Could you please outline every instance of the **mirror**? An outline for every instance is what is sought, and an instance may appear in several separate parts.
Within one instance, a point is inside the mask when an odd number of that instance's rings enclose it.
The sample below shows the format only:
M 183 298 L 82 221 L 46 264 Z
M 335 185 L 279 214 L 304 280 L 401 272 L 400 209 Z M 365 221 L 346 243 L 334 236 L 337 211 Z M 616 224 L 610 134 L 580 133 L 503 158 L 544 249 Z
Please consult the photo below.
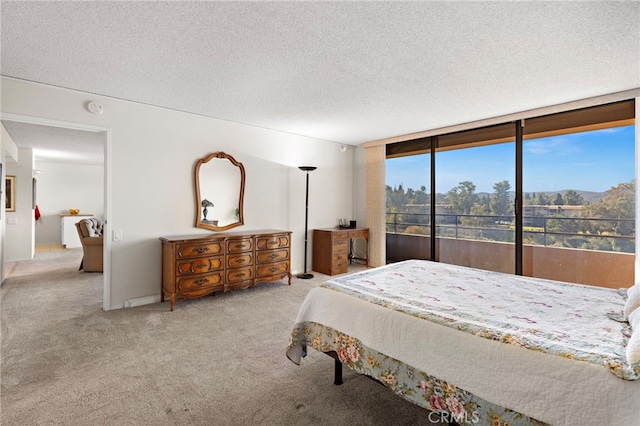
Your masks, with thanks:
M 245 173 L 244 166 L 229 155 L 223 152 L 216 152 L 198 160 L 195 167 L 196 215 L 195 227 L 207 229 L 214 231 L 223 231 L 244 224 L 243 215 L 243 202 L 245 183 Z

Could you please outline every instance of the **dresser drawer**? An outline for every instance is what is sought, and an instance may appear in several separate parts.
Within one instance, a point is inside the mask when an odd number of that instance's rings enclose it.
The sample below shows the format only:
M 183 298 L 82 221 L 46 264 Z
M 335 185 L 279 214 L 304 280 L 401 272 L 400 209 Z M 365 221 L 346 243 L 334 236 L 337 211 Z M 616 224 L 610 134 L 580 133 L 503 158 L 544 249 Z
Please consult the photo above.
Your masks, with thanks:
M 369 234 L 368 229 L 363 229 L 359 230 L 349 231 L 349 238 L 368 238 Z
M 252 267 L 246 267 L 242 268 L 227 270 L 226 275 L 226 283 L 231 283 L 238 282 L 246 280 L 250 280 L 254 278 L 254 272 Z
M 250 251 L 253 249 L 253 240 L 250 238 L 245 238 L 243 239 L 231 239 L 227 241 L 227 253 L 236 253 Z
M 210 289 L 213 287 L 219 286 L 221 291 L 224 289 L 222 272 L 217 272 L 198 276 L 178 278 L 176 285 L 178 292 L 187 292 L 205 289 Z
M 339 274 L 348 272 L 348 262 L 347 258 L 342 260 L 334 260 L 332 263 L 331 270 L 331 274 L 329 275 Z
M 331 236 L 332 240 L 344 240 L 349 238 L 349 231 L 347 230 L 341 230 L 339 231 L 335 231 L 331 233 Z
M 289 270 L 289 266 L 288 262 L 282 262 L 278 263 L 274 263 L 267 265 L 256 266 L 256 278 L 262 278 L 272 276 L 287 274 Z
M 223 245 L 219 242 L 212 242 L 210 243 L 194 243 L 180 244 L 177 246 L 176 255 L 177 258 L 189 258 L 205 256 L 209 256 L 219 254 L 223 254 Z
M 348 252 L 342 252 L 340 253 L 334 253 L 332 257 L 332 263 L 336 264 L 337 263 L 349 262 L 348 261 Z
M 253 265 L 253 253 L 243 253 L 241 254 L 231 255 L 227 256 L 227 265 L 226 263 L 227 268 L 235 268 Z
M 289 249 L 279 249 L 281 250 L 276 250 L 261 252 L 256 253 L 256 264 L 263 264 L 268 263 L 277 262 L 289 259 Z
M 290 242 L 289 241 L 289 237 L 285 235 L 281 236 L 261 237 L 256 239 L 256 249 L 259 250 L 272 249 L 276 249 L 284 247 L 289 247 Z
M 348 255 L 349 251 L 349 249 L 348 245 L 345 239 L 345 242 L 341 244 L 334 244 L 331 251 L 332 255 L 332 256 L 341 255 Z
M 244 281 L 230 282 L 226 283 L 224 287 L 224 291 L 229 291 L 245 289 L 252 287 L 254 284 L 253 280 L 247 280 L 249 281 Z
M 205 257 L 203 258 L 189 259 L 181 260 L 176 262 L 176 271 L 177 275 L 190 275 L 204 273 L 223 269 L 223 257 Z

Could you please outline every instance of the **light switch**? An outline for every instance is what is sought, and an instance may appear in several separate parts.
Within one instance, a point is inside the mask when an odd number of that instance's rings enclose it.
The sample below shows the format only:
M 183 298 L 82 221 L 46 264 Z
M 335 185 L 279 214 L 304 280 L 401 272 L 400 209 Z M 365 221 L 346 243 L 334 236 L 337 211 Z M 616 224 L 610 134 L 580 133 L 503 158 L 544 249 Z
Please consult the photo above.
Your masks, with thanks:
M 122 241 L 122 230 L 114 230 L 113 233 L 113 241 L 115 242 Z

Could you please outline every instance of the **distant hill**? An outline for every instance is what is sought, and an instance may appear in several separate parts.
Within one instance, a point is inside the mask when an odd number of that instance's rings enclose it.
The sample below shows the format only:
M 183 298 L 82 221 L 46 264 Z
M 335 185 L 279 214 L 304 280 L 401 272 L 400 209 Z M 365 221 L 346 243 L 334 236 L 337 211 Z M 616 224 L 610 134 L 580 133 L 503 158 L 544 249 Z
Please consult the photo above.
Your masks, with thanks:
M 586 191 L 578 190 L 574 190 L 580 194 L 586 203 L 591 203 L 599 201 L 605 197 L 608 191 L 600 192 Z M 529 195 L 533 196 L 534 193 L 536 197 L 540 194 L 544 194 L 549 197 L 553 199 L 558 192 L 564 196 L 568 190 L 563 190 L 557 191 L 535 192 L 528 192 Z M 481 192 L 476 193 L 481 197 L 486 196 L 491 197 L 494 193 Z M 510 190 L 510 195 L 512 199 L 515 197 L 515 192 Z M 526 197 L 527 192 L 523 193 Z

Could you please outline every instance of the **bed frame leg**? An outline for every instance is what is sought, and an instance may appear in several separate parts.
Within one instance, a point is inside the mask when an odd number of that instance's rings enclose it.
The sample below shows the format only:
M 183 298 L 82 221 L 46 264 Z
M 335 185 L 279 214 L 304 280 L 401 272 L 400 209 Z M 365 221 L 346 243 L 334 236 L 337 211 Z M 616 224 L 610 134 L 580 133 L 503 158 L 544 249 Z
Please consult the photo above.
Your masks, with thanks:
M 342 378 L 342 364 L 338 359 L 334 359 L 334 384 L 336 385 L 340 385 L 343 383 Z

